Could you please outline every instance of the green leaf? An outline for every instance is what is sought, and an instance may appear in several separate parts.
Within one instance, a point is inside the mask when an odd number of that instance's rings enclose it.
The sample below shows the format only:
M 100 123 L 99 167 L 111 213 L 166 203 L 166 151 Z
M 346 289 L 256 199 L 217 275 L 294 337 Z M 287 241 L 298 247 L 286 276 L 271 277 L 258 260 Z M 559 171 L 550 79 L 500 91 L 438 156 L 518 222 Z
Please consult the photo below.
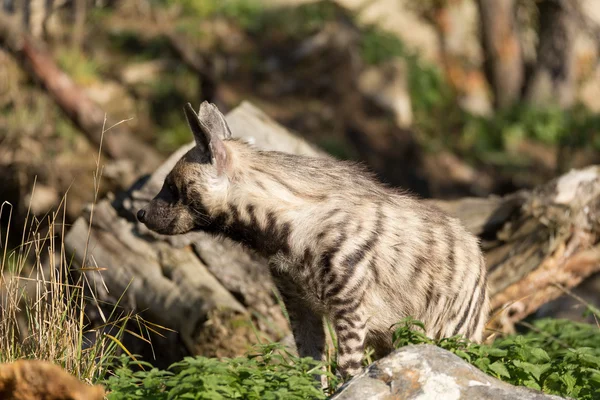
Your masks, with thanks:
M 491 364 L 489 365 L 489 369 L 497 374 L 497 376 L 502 377 L 510 378 L 510 374 L 504 364 L 498 361 Z
M 574 389 L 577 382 L 577 379 L 574 377 L 569 373 L 568 373 L 559 377 L 560 381 L 564 383 L 567 387 L 567 392 L 569 393 L 573 392 L 573 388 Z
M 491 348 L 487 351 L 490 356 L 499 357 L 505 357 L 508 353 L 508 351 L 503 349 L 495 348 Z
M 596 370 L 592 371 L 591 370 L 590 379 L 591 380 L 599 384 L 600 385 L 600 371 Z M 598 388 L 600 391 L 600 387 L 599 385 Z
M 487 358 L 480 358 L 474 361 L 474 365 L 484 372 L 487 372 L 489 368 L 490 363 L 491 363 L 489 359 Z
M 546 351 L 540 348 L 532 348 L 531 350 L 531 354 L 539 360 L 547 362 L 549 362 L 552 360 Z
M 471 362 L 471 358 L 469 354 L 462 350 L 457 350 L 453 352 L 463 359 L 469 362 Z
M 528 379 L 530 380 L 527 380 L 523 381 L 523 385 L 529 388 L 537 390 L 541 390 L 541 386 L 534 380 Z

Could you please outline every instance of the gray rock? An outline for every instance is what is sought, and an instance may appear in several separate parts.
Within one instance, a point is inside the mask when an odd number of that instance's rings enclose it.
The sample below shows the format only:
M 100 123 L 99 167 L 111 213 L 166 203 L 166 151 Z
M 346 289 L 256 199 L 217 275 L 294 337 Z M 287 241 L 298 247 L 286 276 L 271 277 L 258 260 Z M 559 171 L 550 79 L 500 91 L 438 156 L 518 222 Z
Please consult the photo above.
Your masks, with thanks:
M 401 348 L 388 356 L 370 365 L 365 371 L 348 382 L 333 396 L 331 400 L 363 400 L 372 399 L 389 400 L 394 399 L 411 400 L 481 400 L 541 400 L 562 399 L 561 397 L 548 395 L 527 388 L 514 386 L 495 379 L 469 364 L 450 352 L 431 345 L 412 345 Z

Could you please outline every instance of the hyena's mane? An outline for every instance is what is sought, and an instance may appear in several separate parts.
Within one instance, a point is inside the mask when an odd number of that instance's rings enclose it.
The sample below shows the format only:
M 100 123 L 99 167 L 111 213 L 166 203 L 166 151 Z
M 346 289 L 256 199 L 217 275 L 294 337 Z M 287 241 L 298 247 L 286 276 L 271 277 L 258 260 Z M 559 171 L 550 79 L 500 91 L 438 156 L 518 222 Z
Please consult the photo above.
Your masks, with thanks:
M 412 197 L 408 192 L 389 187 L 379 182 L 374 174 L 360 162 L 336 160 L 328 156 L 318 157 L 291 154 L 282 152 L 260 150 L 240 140 L 232 139 L 225 142 L 228 148 L 232 153 L 234 173 L 232 185 L 248 192 L 278 194 L 288 198 L 290 194 L 299 200 L 324 201 L 333 197 L 343 196 L 349 200 L 353 198 L 364 200 L 378 198 L 382 200 L 389 199 L 397 195 Z

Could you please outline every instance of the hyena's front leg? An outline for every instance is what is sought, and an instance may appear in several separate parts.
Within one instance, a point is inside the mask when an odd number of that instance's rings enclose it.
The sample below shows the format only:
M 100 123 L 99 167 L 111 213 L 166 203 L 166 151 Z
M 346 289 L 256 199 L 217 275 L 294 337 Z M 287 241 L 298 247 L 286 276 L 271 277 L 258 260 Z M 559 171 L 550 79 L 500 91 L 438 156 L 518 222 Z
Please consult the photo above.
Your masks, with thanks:
M 338 371 L 343 378 L 347 379 L 360 373 L 362 369 L 362 363 L 364 355 L 365 341 L 367 333 L 366 324 L 366 318 L 360 307 L 356 308 L 351 305 L 346 301 L 340 300 L 333 302 L 332 313 L 332 322 L 336 333 L 338 346 L 338 354 L 337 359 L 338 367 Z M 350 303 L 353 301 L 349 299 Z
M 311 357 L 318 361 L 325 361 L 325 334 L 322 317 L 313 312 L 306 303 L 294 282 L 292 282 L 290 277 L 277 273 L 272 273 L 276 285 L 286 308 L 290 321 L 291 327 L 298 353 L 300 357 Z

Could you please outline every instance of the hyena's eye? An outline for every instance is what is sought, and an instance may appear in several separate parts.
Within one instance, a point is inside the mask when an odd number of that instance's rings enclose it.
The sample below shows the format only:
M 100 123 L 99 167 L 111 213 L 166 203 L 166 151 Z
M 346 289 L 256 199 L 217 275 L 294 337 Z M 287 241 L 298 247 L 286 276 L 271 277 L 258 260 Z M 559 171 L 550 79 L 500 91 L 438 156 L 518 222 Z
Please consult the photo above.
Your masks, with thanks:
M 173 199 L 178 200 L 179 196 L 179 194 L 176 186 L 173 182 L 167 181 L 166 184 L 166 186 L 171 195 L 172 195 Z

